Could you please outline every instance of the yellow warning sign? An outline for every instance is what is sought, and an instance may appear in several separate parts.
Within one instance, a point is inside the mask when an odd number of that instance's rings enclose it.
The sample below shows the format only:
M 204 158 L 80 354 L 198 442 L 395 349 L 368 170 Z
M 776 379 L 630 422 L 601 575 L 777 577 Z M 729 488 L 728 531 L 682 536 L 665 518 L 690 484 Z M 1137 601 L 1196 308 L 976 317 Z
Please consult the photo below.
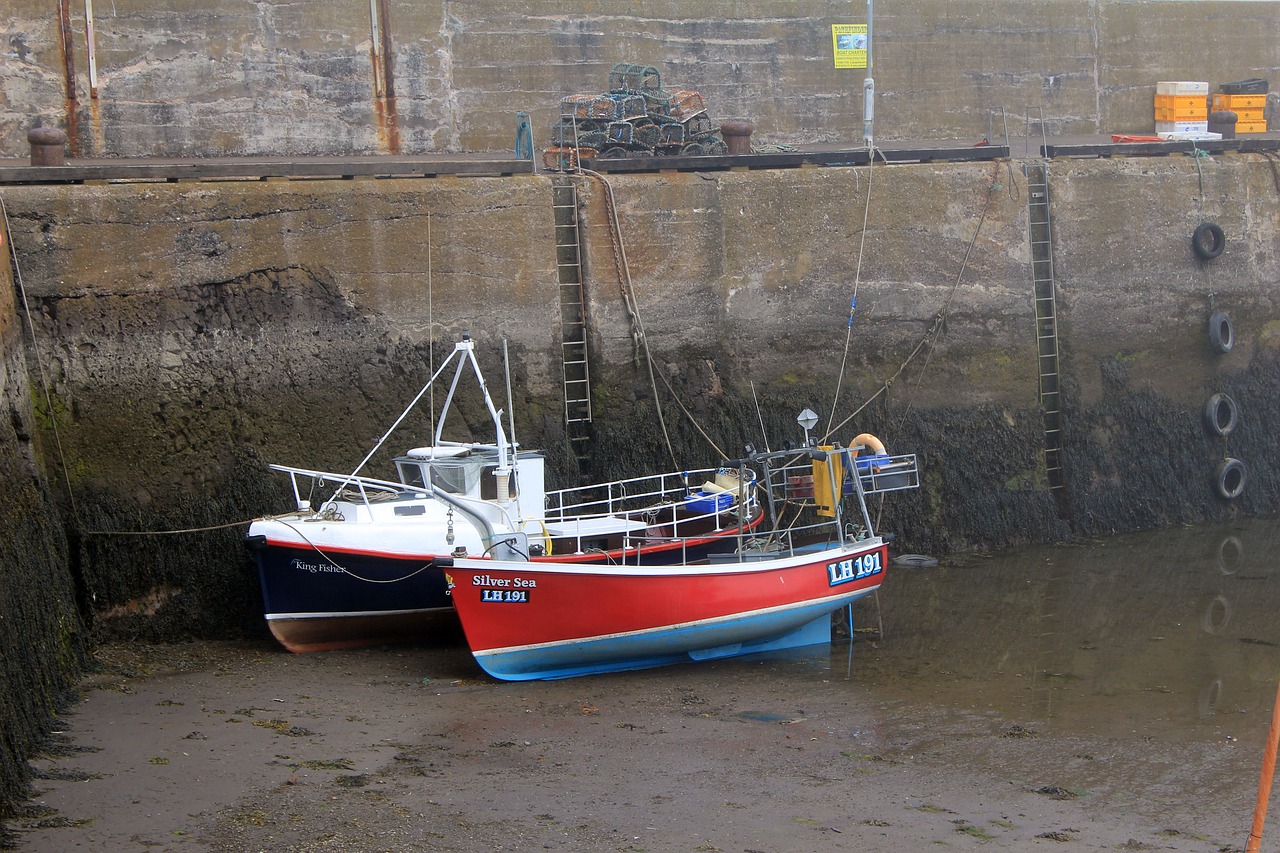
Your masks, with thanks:
M 864 24 L 832 24 L 832 33 L 835 68 L 866 68 L 868 55 L 868 26 Z

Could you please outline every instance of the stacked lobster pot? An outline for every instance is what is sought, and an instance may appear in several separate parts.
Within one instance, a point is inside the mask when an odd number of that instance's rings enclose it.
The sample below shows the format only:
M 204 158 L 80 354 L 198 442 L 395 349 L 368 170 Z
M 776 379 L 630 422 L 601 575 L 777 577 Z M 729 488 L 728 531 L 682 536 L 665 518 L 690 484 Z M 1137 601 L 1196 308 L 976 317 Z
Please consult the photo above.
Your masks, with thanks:
M 570 95 L 562 99 L 559 119 L 552 127 L 550 147 L 543 152 L 543 164 L 550 170 L 575 169 L 580 162 L 598 157 L 608 158 L 664 156 L 716 156 L 728 154 L 727 146 L 708 115 L 704 99 L 697 90 L 664 90 L 658 68 L 620 62 L 611 70 L 608 93 Z

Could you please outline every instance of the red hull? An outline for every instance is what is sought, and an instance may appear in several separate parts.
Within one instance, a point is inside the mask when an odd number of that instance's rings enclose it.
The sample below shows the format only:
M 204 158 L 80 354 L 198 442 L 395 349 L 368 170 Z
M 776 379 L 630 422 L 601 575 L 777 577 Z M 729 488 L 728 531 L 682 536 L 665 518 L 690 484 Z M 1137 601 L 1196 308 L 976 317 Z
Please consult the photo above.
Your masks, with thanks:
M 473 653 L 486 669 L 500 677 L 548 677 L 627 668 L 631 648 L 638 666 L 659 656 L 706 653 L 726 644 L 746 644 L 791 630 L 875 590 L 882 582 L 888 549 L 876 539 L 863 545 L 829 549 L 785 558 L 708 565 L 637 568 L 459 560 L 446 573 L 454 603 Z M 500 661 L 517 658 L 533 674 L 511 675 Z M 575 654 L 581 656 L 581 667 L 564 661 Z M 551 674 L 538 674 L 541 665 Z

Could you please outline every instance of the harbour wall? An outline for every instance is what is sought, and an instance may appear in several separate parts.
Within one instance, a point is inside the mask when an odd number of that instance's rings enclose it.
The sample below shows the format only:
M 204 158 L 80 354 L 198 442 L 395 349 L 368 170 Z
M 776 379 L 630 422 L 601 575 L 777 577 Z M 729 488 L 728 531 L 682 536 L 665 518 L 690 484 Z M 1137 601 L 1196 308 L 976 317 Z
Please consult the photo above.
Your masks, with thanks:
M 746 116 L 755 122 L 757 143 L 797 145 L 862 141 L 864 70 L 835 68 L 830 25 L 865 22 L 865 5 L 833 0 L 706 0 L 697 4 L 655 2 L 641 8 L 622 0 L 559 3 L 386 0 L 288 4 L 177 0 L 162 5 L 131 0 L 95 5 L 12 0 L 4 30 L 5 75 L 0 83 L 0 157 L 27 157 L 26 131 L 38 122 L 67 129 L 73 157 L 292 156 L 511 150 L 518 112 L 530 115 L 536 145 L 545 145 L 562 96 L 605 91 L 614 62 L 657 66 L 666 88 L 701 91 L 713 119 Z M 1280 3 L 1191 0 L 1153 3 L 1122 0 L 1046 0 L 1031 5 L 994 0 L 909 0 L 878 5 L 873 22 L 877 140 L 928 138 L 977 139 L 1004 132 L 1005 116 L 1017 135 L 1043 115 L 1050 135 L 1151 132 L 1157 80 L 1234 81 L 1254 77 L 1280 79 Z M 1270 93 L 1267 108 L 1273 129 L 1280 118 L 1280 91 Z
M 241 544 L 246 520 L 293 503 L 267 462 L 349 472 L 361 461 L 465 331 L 475 337 L 491 387 L 502 388 L 502 340 L 508 344 L 517 440 L 546 450 L 556 483 L 719 462 L 761 444 L 803 439 L 795 415 L 810 406 L 837 442 L 872 431 L 894 451 L 919 453 L 923 485 L 874 507 L 881 529 L 899 535 L 897 551 L 943 554 L 1277 513 L 1280 483 L 1271 425 L 1280 417 L 1280 180 L 1266 155 L 1234 153 L 1218 156 L 1057 160 L 1049 166 L 1064 462 L 1058 489 L 1047 472 L 1026 182 L 1020 161 L 612 175 L 291 180 L 9 186 L 3 193 L 20 279 L 4 289 L 4 467 L 13 491 L 1 562 L 6 645 L 4 701 L 6 780 L 23 758 L 91 638 L 166 640 L 262 632 L 255 574 Z M 573 183 L 579 203 L 594 418 L 582 455 L 565 424 L 553 184 Z M 410 415 L 365 472 L 385 477 L 391 454 L 428 442 L 430 415 Z M 1205 426 L 1204 405 L 1217 392 L 1237 402 L 1240 424 L 1225 438 Z M 1248 485 L 1234 501 L 1216 492 L 1214 469 L 1228 455 L 1248 464 Z M 1204 220 L 1223 228 L 1226 251 L 1207 262 L 1192 252 L 1191 233 Z M 1236 340 L 1228 353 L 1211 346 L 1206 325 L 1212 311 L 1229 312 Z M 487 417 L 475 395 L 460 396 L 461 426 L 482 428 Z
M 5 260 L 0 266 L 0 402 L 5 416 L 0 417 L 0 479 L 5 485 L 5 499 L 0 530 L 0 733 L 0 816 L 27 792 L 25 758 L 43 741 L 50 718 L 69 698 L 70 689 L 86 659 L 89 635 L 75 595 L 67 528 L 47 486 L 38 429 L 31 404 L 31 367 L 23 341 L 21 305 L 17 303 L 6 235 L 0 230 Z

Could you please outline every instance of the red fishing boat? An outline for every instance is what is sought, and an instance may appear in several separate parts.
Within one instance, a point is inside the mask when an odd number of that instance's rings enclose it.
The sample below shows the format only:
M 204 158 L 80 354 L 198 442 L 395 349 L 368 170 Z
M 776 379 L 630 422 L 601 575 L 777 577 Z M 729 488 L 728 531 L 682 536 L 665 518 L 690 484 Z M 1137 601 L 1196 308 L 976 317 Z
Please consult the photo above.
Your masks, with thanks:
M 865 496 L 919 486 L 915 455 L 889 456 L 876 438 L 862 434 L 850 448 L 826 447 L 756 454 L 731 466 L 768 509 L 768 524 L 732 537 L 732 549 L 663 566 L 578 564 L 562 561 L 457 558 L 443 571 L 474 658 L 487 673 L 504 680 L 552 679 L 749 654 L 829 642 L 832 614 L 880 588 L 889 562 L 887 541 L 873 532 Z M 859 449 L 872 449 L 872 456 L 857 456 Z

